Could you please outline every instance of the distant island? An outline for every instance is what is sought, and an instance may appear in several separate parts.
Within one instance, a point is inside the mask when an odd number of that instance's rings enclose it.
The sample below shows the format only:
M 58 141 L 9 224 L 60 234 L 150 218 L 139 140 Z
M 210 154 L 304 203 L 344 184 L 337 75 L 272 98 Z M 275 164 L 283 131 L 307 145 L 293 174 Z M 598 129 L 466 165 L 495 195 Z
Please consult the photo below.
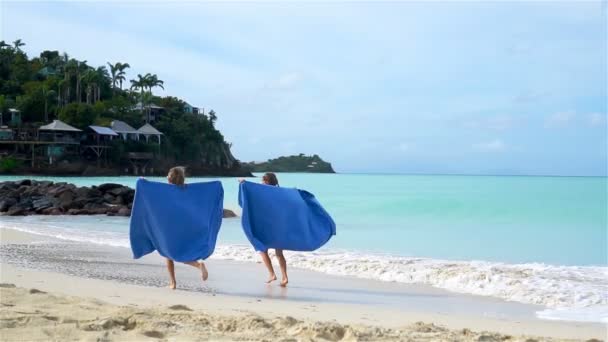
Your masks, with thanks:
M 91 66 L 84 60 L 78 60 L 56 50 L 46 50 L 31 58 L 22 50 L 24 42 L 17 40 L 11 44 L 0 40 L 0 174 L 25 174 L 94 176 L 109 175 L 163 175 L 171 167 L 177 165 L 186 166 L 189 175 L 249 176 L 250 172 L 231 154 L 231 145 L 216 127 L 217 112 L 192 105 L 182 99 L 171 96 L 154 96 L 151 90 L 164 87 L 165 83 L 155 74 L 147 73 L 130 80 L 126 79 L 126 70 L 130 68 L 129 63 L 117 62 L 99 66 Z
M 307 156 L 303 154 L 299 154 L 300 155 L 284 156 L 259 163 L 253 162 L 244 164 L 244 166 L 253 172 L 298 172 L 321 173 L 335 173 L 330 163 L 327 162 L 317 155 Z

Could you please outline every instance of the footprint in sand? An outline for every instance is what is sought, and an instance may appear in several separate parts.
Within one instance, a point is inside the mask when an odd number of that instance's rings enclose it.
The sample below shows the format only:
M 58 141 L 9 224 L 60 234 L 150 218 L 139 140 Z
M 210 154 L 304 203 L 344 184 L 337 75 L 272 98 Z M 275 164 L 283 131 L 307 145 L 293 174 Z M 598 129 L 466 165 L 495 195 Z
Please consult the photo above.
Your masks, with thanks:
M 169 309 L 174 310 L 192 311 L 194 311 L 188 307 L 184 305 L 181 305 L 177 304 L 179 305 L 174 305 L 169 307 Z
M 160 338 L 164 338 L 165 335 L 161 332 L 153 330 L 151 331 L 146 331 L 142 333 L 144 335 L 148 337 L 157 338 L 162 339 Z
M 46 292 L 33 288 L 29 290 L 29 293 L 32 294 L 46 294 Z

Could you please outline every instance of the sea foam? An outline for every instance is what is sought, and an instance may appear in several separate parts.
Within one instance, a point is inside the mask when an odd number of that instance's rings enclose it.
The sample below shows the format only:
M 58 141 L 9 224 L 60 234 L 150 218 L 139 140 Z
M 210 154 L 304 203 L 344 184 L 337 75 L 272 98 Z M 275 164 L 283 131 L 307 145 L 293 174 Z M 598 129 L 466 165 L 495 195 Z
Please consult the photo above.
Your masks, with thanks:
M 322 250 L 315 252 L 286 252 L 289 266 L 340 276 L 349 276 L 368 279 L 413 284 L 424 284 L 459 293 L 496 297 L 506 300 L 543 306 L 547 309 L 537 312 L 538 317 L 548 319 L 601 322 L 608 322 L 608 266 L 560 266 L 537 263 L 512 264 L 482 261 L 454 261 L 357 252 L 345 250 Z M 35 234 L 48 236 L 66 240 L 129 248 L 128 234 L 124 232 L 95 231 L 79 228 L 68 228 L 43 222 L 0 222 L 0 228 L 9 228 Z M 244 262 L 255 262 L 259 260 L 259 256 L 250 246 L 237 244 L 226 245 L 219 244 L 211 258 Z

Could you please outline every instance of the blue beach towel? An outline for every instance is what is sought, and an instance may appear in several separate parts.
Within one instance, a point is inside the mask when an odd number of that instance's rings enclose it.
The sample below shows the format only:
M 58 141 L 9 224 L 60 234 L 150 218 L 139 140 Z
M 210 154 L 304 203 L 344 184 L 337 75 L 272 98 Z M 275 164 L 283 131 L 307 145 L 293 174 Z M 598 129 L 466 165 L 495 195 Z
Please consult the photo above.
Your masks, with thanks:
M 273 248 L 297 251 L 313 251 L 324 245 L 336 232 L 335 223 L 312 194 L 303 190 L 277 187 L 249 182 L 242 182 L 239 188 L 239 204 L 242 208 L 242 225 L 244 232 L 256 251 L 265 251 L 269 248 Z
M 134 258 L 139 258 L 156 250 L 163 256 L 172 260 L 180 262 L 185 262 L 205 259 L 213 253 L 222 220 L 223 208 L 223 190 L 221 182 L 217 181 L 201 183 L 195 183 L 179 186 L 140 179 L 137 182 L 130 223 L 130 242 Z

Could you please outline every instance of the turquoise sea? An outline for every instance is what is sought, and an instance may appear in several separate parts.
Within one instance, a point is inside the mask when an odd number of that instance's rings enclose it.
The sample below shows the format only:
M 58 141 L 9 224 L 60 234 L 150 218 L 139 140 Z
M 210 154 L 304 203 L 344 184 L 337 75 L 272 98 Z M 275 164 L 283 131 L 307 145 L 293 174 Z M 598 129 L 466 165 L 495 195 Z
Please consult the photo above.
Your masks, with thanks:
M 313 193 L 333 217 L 337 225 L 337 235 L 321 250 L 312 254 L 292 253 L 290 264 L 323 272 L 410 283 L 418 282 L 461 292 L 495 296 L 506 299 L 544 305 L 557 311 L 542 314 L 549 318 L 563 314 L 565 308 L 571 309 L 564 317 L 600 321 L 608 318 L 608 177 L 474 176 L 424 175 L 313 174 L 278 174 L 281 186 L 305 189 Z M 128 247 L 128 218 L 99 217 L 32 217 L 18 218 L 0 217 L 0 227 L 9 227 L 62 238 Z M 225 219 L 221 230 L 218 249 L 215 256 L 245 261 L 256 259 L 241 231 L 239 219 Z M 110 182 L 134 187 L 137 177 L 66 178 L 62 177 L 29 177 L 87 186 Z M 220 178 L 225 188 L 225 208 L 238 210 L 237 199 L 238 183 L 235 178 Z M 0 181 L 23 179 L 28 177 L 0 176 Z M 190 178 L 188 182 L 206 181 L 219 178 Z M 165 182 L 165 178 L 149 178 Z
M 473 259 L 514 263 L 535 262 L 563 265 L 606 265 L 608 246 L 607 220 L 608 216 L 607 177 L 538 177 L 410 175 L 316 174 L 279 174 L 280 186 L 303 188 L 313 193 L 333 216 L 338 226 L 338 234 L 328 247 L 411 256 L 463 260 Z M 88 178 L 36 177 L 36 179 L 71 182 L 83 187 L 109 182 L 118 183 L 134 187 L 136 177 L 94 177 Z M 237 200 L 238 182 L 233 178 L 221 179 L 225 190 L 225 208 L 238 209 Z M 222 240 L 228 242 L 247 242 L 239 229 L 222 230 Z M 0 176 L 0 181 L 27 178 Z M 192 178 L 189 182 L 208 181 L 203 178 Z

